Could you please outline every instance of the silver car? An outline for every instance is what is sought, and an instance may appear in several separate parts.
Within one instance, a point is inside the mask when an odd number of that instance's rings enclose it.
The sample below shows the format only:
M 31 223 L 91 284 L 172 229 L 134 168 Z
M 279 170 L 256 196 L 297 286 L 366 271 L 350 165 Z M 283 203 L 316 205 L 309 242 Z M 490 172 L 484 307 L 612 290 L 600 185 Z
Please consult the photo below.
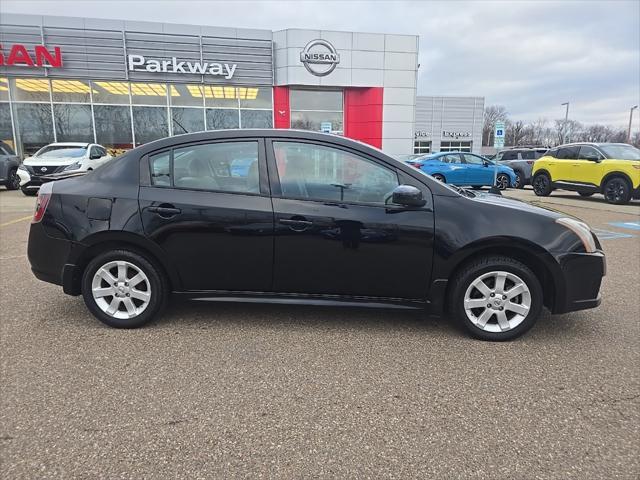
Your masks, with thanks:
M 530 185 L 532 168 L 534 163 L 538 158 L 542 157 L 547 150 L 546 148 L 514 148 L 501 151 L 496 155 L 496 160 L 501 164 L 511 167 L 514 171 L 516 175 L 516 181 L 513 187 L 521 189 L 529 183 Z

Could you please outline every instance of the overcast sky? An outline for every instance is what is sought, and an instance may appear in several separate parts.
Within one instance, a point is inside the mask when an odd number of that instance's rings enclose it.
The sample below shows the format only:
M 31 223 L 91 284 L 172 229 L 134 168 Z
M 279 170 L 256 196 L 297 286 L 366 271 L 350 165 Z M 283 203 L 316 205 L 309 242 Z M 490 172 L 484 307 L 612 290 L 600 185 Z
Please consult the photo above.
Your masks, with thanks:
M 0 0 L 0 13 L 4 12 L 128 19 L 270 29 L 303 28 L 411 34 L 420 35 L 419 95 L 476 95 L 485 97 L 486 105 L 499 104 L 507 108 L 512 118 L 528 121 L 543 117 L 553 120 L 564 116 L 563 102 L 571 101 L 570 118 L 586 123 L 599 123 L 627 127 L 630 106 L 640 103 L 640 0 L 566 1 L 374 1 L 214 1 L 133 1 Z M 640 128 L 640 115 L 636 110 L 634 130 Z

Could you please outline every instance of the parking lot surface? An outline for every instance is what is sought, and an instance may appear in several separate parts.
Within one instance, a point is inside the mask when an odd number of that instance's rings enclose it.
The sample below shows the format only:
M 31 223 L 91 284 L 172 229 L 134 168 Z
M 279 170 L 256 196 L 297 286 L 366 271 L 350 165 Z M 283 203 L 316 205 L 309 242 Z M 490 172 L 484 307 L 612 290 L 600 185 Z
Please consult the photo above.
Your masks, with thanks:
M 525 337 L 508 343 L 490 343 L 473 340 L 446 319 L 406 311 L 219 303 L 172 303 L 164 317 L 146 328 L 128 331 L 106 328 L 90 315 L 80 297 L 63 296 L 61 288 L 38 281 L 31 273 L 25 251 L 34 199 L 0 189 L 0 332 L 1 380 L 0 445 L 2 478 L 232 478 L 236 477 L 407 478 L 577 478 L 638 478 L 640 474 L 640 304 L 640 232 L 631 226 L 640 220 L 640 202 L 624 206 L 607 205 L 599 195 L 585 200 L 570 192 L 539 199 L 529 189 L 506 194 L 579 216 L 599 232 L 607 255 L 608 271 L 602 287 L 603 303 L 598 309 L 551 317 L 547 312 Z

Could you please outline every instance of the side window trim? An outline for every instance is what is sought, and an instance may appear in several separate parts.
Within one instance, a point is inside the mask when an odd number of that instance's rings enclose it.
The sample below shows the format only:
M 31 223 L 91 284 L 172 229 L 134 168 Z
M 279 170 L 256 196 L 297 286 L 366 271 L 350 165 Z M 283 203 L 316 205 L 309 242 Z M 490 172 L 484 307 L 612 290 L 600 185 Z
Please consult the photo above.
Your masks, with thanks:
M 366 156 L 361 152 L 344 147 L 340 145 L 329 144 L 314 140 L 285 138 L 270 137 L 266 138 L 267 158 L 267 163 L 271 192 L 271 196 L 275 198 L 287 199 L 291 199 L 321 203 L 335 203 L 335 201 L 319 198 L 299 198 L 287 197 L 283 195 L 277 167 L 277 161 L 275 155 L 274 143 L 287 143 L 315 145 L 322 147 L 335 149 L 358 157 L 370 162 L 393 173 L 399 186 L 400 180 L 398 170 L 394 167 L 374 157 Z M 378 203 L 343 200 L 336 203 L 349 205 L 362 205 L 386 208 L 384 204 Z

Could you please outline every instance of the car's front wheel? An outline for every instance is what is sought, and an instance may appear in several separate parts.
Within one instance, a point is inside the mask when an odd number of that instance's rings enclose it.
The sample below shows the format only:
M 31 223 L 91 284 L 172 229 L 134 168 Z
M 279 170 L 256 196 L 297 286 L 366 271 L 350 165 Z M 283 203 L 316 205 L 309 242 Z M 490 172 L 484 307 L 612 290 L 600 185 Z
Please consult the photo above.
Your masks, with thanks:
M 510 180 L 508 175 L 504 174 L 499 174 L 496 179 L 496 183 L 497 187 L 501 190 L 506 190 L 510 185 Z
M 534 176 L 532 183 L 533 188 L 534 192 L 537 196 L 549 196 L 552 190 L 551 181 L 549 177 L 546 173 L 539 173 Z
M 535 324 L 543 305 L 542 288 L 535 274 L 524 264 L 509 257 L 491 255 L 480 258 L 467 265 L 451 280 L 452 289 L 449 298 L 449 311 L 473 336 L 485 340 L 500 341 L 513 339 L 523 334 Z
M 608 180 L 604 186 L 604 197 L 608 203 L 617 204 L 626 204 L 631 200 L 632 191 L 628 182 L 623 177 L 613 177 Z
M 82 292 L 85 303 L 90 311 L 102 322 L 112 327 L 121 328 L 137 328 L 147 323 L 163 311 L 168 293 L 167 282 L 161 269 L 140 254 L 127 250 L 113 250 L 99 255 L 90 262 L 85 269 L 82 280 Z
M 21 187 L 20 186 L 20 178 L 17 173 L 17 169 L 13 168 L 8 174 L 5 186 L 7 190 L 16 190 Z

